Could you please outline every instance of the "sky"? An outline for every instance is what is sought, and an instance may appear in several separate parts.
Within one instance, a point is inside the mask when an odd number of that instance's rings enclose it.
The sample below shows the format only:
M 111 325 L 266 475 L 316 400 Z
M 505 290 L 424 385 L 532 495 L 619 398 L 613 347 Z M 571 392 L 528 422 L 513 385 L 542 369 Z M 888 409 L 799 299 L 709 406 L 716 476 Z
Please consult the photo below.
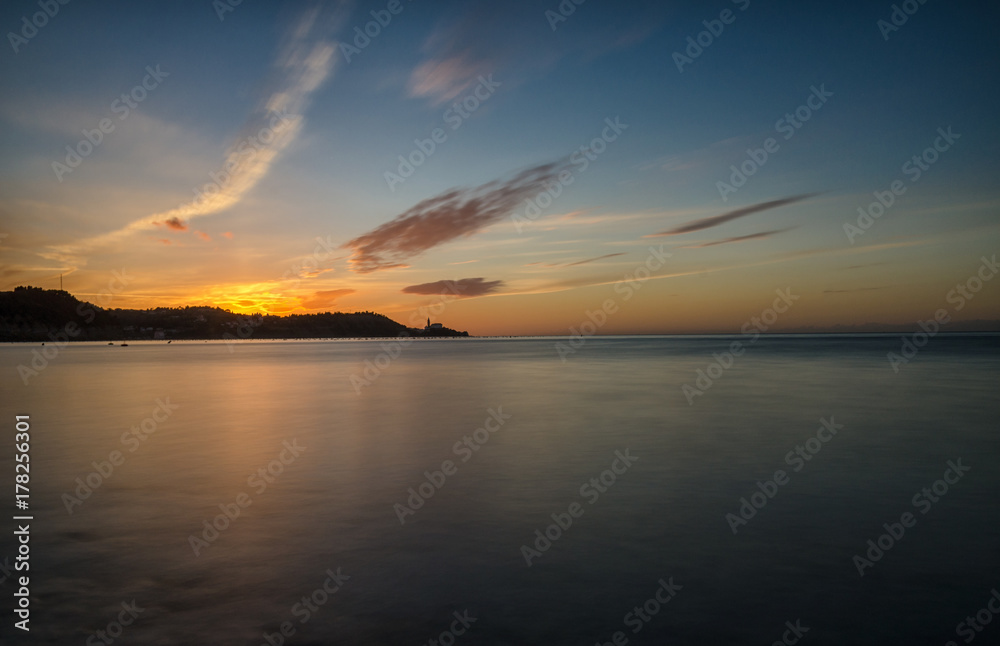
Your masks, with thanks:
M 27 284 L 67 292 L 109 308 L 212 305 L 243 313 L 380 312 L 410 326 L 432 320 L 475 335 L 574 334 L 587 324 L 601 334 L 734 332 L 775 305 L 778 292 L 791 296 L 769 331 L 923 322 L 944 308 L 952 321 L 1000 320 L 1000 280 L 991 283 L 1000 246 L 1000 184 L 997 179 L 1000 48 L 993 32 L 1000 10 L 994 3 L 764 2 L 445 1 L 269 2 L 258 1 L 95 2 L 13 1 L 0 6 L 0 80 L 0 290 Z

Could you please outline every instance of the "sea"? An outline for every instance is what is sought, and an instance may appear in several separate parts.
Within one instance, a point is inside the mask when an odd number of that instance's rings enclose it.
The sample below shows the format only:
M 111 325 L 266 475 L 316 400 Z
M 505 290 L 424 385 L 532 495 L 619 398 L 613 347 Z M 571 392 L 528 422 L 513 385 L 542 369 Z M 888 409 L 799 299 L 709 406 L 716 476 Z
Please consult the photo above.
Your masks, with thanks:
M 819 645 L 1000 643 L 1000 335 L 890 335 L 669 336 L 479 339 L 172 342 L 5 344 L 0 351 L 4 443 L 0 449 L 5 494 L 0 557 L 3 644 L 416 645 Z M 18 490 L 16 463 L 31 465 Z

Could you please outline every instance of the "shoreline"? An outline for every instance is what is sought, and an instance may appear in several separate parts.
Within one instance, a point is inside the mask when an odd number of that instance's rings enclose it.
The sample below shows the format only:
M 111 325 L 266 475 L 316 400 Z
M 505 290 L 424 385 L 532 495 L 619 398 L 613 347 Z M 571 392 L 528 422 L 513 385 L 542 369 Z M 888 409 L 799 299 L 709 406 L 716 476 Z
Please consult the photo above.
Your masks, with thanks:
M 224 343 L 312 342 L 325 341 L 348 341 L 355 342 L 396 340 L 403 338 L 415 341 L 478 340 L 558 340 L 579 338 L 579 335 L 488 335 L 470 336 L 430 336 L 326 337 L 300 337 L 229 339 L 215 338 L 153 339 L 138 339 L 130 338 L 57 341 L 53 340 L 14 341 L 8 340 L 0 341 L 4 345 L 31 345 L 58 344 L 118 346 L 122 343 L 150 345 L 157 344 Z M 888 331 L 884 332 L 788 332 L 760 333 L 760 338 L 781 339 L 812 339 L 816 338 L 839 339 L 889 338 L 910 333 L 906 331 Z M 741 333 L 670 333 L 666 334 L 613 334 L 583 336 L 588 339 L 680 339 L 693 340 L 730 339 L 746 337 Z M 1000 337 L 1000 331 L 942 331 L 935 336 L 944 338 Z

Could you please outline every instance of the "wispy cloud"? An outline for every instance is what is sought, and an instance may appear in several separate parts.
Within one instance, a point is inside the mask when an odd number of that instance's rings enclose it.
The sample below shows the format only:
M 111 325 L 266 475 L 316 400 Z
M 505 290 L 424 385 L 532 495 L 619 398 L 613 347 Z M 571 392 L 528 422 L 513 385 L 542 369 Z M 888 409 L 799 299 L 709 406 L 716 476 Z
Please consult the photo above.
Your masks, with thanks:
M 525 200 L 538 194 L 547 182 L 554 181 L 566 162 L 553 162 L 527 169 L 506 180 L 495 180 L 477 187 L 453 189 L 419 203 L 393 220 L 343 245 L 353 250 L 350 262 L 352 270 L 358 273 L 367 273 L 383 269 L 403 267 L 405 261 L 432 248 L 457 238 L 469 236 L 506 217 Z
M 583 210 L 579 210 L 561 215 L 554 215 L 546 218 L 553 229 L 564 229 L 570 226 L 589 226 L 616 225 L 631 221 L 660 217 L 663 214 L 655 211 L 620 213 L 595 213 Z
M 808 258 L 826 256 L 833 257 L 858 255 L 892 249 L 922 246 L 937 243 L 937 236 L 927 238 L 902 240 L 888 243 L 853 248 L 841 246 L 798 251 L 770 257 L 754 262 L 735 264 L 723 264 L 682 271 L 654 274 L 641 280 L 641 282 L 697 275 L 705 275 L 730 271 L 739 271 L 751 268 L 804 260 Z M 558 292 L 584 287 L 614 284 L 622 280 L 622 274 L 606 274 L 602 275 L 579 276 L 543 284 L 530 284 L 526 286 L 512 285 L 506 292 L 512 294 L 534 294 Z
M 512 50 L 507 46 L 492 47 L 482 41 L 491 39 L 491 34 L 502 27 L 505 21 L 503 9 L 487 2 L 486 4 L 467 5 L 434 28 L 422 47 L 425 58 L 411 71 L 407 84 L 408 93 L 411 97 L 426 99 L 433 105 L 440 105 L 457 97 L 474 83 L 479 75 L 493 72 L 509 61 Z M 485 24 L 492 26 L 489 30 L 482 29 Z
M 591 263 L 600 260 L 620 256 L 627 254 L 624 252 L 617 252 L 596 257 L 569 263 L 564 266 L 568 267 L 577 266 Z
M 345 15 L 343 4 L 339 5 L 329 14 L 319 5 L 304 13 L 286 38 L 286 42 L 274 62 L 275 85 L 262 103 L 248 119 L 232 144 L 220 168 L 220 173 L 227 177 L 222 185 L 214 184 L 218 190 L 207 191 L 194 200 L 167 211 L 140 218 L 119 229 L 68 245 L 52 247 L 48 255 L 63 259 L 76 258 L 104 245 L 119 241 L 136 232 L 150 229 L 163 222 L 175 230 L 184 230 L 186 221 L 220 212 L 237 204 L 266 176 L 281 153 L 291 145 L 302 131 L 305 111 L 313 94 L 332 73 L 336 59 L 334 44 L 329 36 Z M 248 138 L 270 129 L 269 144 L 260 139 L 248 149 Z
M 454 295 L 459 298 L 464 298 L 480 296 L 496 292 L 505 285 L 502 280 L 488 281 L 481 277 L 456 280 L 444 280 L 405 287 L 401 291 L 408 294 L 433 295 Z
M 547 268 L 555 268 L 570 267 L 587 264 L 604 259 L 619 256 L 626 255 L 626 252 L 618 252 L 572 262 L 543 262 L 539 261 L 527 263 L 524 266 L 539 266 Z M 566 250 L 564 251 L 555 253 L 572 253 L 572 250 Z
M 624 256 L 626 252 L 622 251 L 617 252 L 619 253 L 607 253 L 602 256 L 598 256 L 595 258 L 588 258 L 585 260 L 577 260 L 576 262 L 572 262 L 565 266 L 570 267 L 575 267 L 578 265 L 585 265 L 588 263 L 594 262 L 598 260 L 603 260 L 606 258 L 613 258 L 616 256 Z
M 868 291 L 875 291 L 885 289 L 887 288 L 884 285 L 879 287 L 868 287 L 849 289 L 840 289 L 836 290 L 828 289 L 823 291 L 824 294 L 839 294 L 859 292 Z
M 175 231 L 187 231 L 188 228 L 185 222 L 184 222 L 177 217 L 171 217 L 161 222 L 159 221 L 153 223 L 157 226 L 164 226 Z
M 644 171 L 658 170 L 673 173 L 701 169 L 719 162 L 730 159 L 735 151 L 739 150 L 756 139 L 756 135 L 744 135 L 714 142 L 704 147 L 675 154 L 662 156 L 639 165 L 637 170 Z
M 817 194 L 803 194 L 761 203 L 738 209 L 719 215 L 701 219 L 673 229 L 648 235 L 644 237 L 673 236 L 715 227 L 730 221 L 757 213 L 777 208 L 802 201 L 812 197 Z
M 464 90 L 471 86 L 479 74 L 486 72 L 486 65 L 467 60 L 460 56 L 454 56 L 449 58 L 429 60 L 421 64 L 412 72 L 409 83 L 409 91 L 411 96 L 422 98 L 428 98 L 436 105 L 442 104 L 458 96 Z
M 494 73 L 503 80 L 506 90 L 528 78 L 549 71 L 564 57 L 575 54 L 591 59 L 636 46 L 651 36 L 665 21 L 665 9 L 655 2 L 638 9 L 629 18 L 610 22 L 573 17 L 575 37 L 571 39 L 554 38 L 543 16 L 551 3 L 547 0 L 521 0 L 513 12 L 508 3 L 464 3 L 456 6 L 436 25 L 422 46 L 423 57 L 410 73 L 407 86 L 410 96 L 428 100 L 433 105 L 440 105 L 457 97 L 476 82 L 480 74 Z
M 690 245 L 679 248 L 703 248 L 732 243 L 742 242 L 752 240 L 765 238 L 791 230 L 793 227 L 783 229 L 767 231 L 740 236 L 732 237 L 724 239 L 696 245 Z
M 539 294 L 559 292 L 585 287 L 617 284 L 623 280 L 623 274 L 602 274 L 581 276 L 563 279 L 545 283 L 538 283 L 525 285 L 507 292 L 513 294 Z M 707 274 L 724 271 L 731 268 L 727 267 L 713 267 L 709 268 L 659 274 L 655 274 L 645 278 L 633 278 L 637 282 L 665 279 Z
M 335 269 L 331 267 L 325 267 L 309 268 L 304 266 L 299 268 L 297 274 L 299 278 L 314 278 L 326 273 L 335 271 Z

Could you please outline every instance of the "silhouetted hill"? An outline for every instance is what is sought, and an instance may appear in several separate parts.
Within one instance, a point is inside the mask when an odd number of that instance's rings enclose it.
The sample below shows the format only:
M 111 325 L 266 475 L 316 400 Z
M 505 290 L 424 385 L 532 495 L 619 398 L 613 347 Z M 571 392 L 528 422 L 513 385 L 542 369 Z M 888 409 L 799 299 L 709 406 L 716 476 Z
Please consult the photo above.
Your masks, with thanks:
M 468 336 L 447 328 L 430 331 L 414 330 L 375 312 L 300 314 L 282 316 L 260 315 L 243 316 L 220 308 L 207 307 L 157 308 L 143 310 L 121 309 L 107 309 L 79 300 L 63 290 L 45 290 L 34 287 L 18 287 L 12 292 L 0 292 L 0 341 L 48 341 L 63 333 L 72 340 L 207 339 L 241 339 L 395 337 L 405 332 L 415 336 Z
M 80 301 L 64 290 L 45 290 L 35 287 L 18 287 L 12 292 L 0 292 L 0 341 L 24 341 L 47 340 L 50 332 L 65 331 L 68 324 L 75 325 L 78 330 L 74 340 L 95 340 L 104 338 L 118 328 L 119 322 L 113 313 L 98 306 Z

